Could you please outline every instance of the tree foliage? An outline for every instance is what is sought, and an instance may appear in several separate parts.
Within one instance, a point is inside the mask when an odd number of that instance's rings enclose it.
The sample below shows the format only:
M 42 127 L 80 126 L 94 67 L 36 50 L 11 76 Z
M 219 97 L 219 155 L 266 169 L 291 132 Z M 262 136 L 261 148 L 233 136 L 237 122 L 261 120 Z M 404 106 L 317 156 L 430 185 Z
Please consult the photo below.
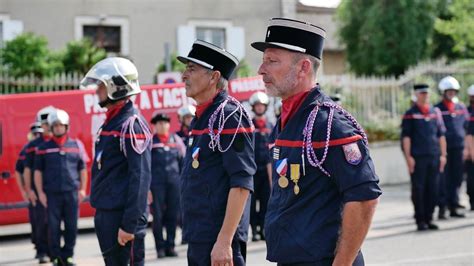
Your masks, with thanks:
M 25 33 L 18 36 L 12 40 L 7 42 L 1 53 L 3 66 L 3 70 L 15 77 L 19 77 L 32 75 L 38 78 L 48 76 L 61 69 L 62 67 L 60 56 L 52 52 L 48 48 L 48 42 L 46 38 L 42 36 L 37 36 L 32 33 Z
M 64 67 L 64 71 L 68 73 L 74 72 L 84 74 L 95 64 L 106 57 L 107 55 L 106 51 L 102 48 L 96 47 L 90 39 L 86 38 L 78 41 L 72 41 L 66 44 L 66 48 L 62 56 L 62 63 Z
M 447 8 L 448 10 L 447 14 L 438 18 L 435 23 L 435 28 L 438 33 L 445 36 L 452 40 L 452 44 L 449 52 L 454 55 L 460 57 L 465 57 L 474 58 L 474 1 L 470 0 L 453 0 Z
M 347 58 L 350 68 L 357 75 L 402 75 L 408 67 L 414 65 L 421 60 L 429 56 L 429 46 L 434 28 L 434 23 L 437 13 L 437 0 L 428 1 L 422 0 L 343 0 L 338 9 L 337 18 L 339 22 L 339 37 L 346 48 Z

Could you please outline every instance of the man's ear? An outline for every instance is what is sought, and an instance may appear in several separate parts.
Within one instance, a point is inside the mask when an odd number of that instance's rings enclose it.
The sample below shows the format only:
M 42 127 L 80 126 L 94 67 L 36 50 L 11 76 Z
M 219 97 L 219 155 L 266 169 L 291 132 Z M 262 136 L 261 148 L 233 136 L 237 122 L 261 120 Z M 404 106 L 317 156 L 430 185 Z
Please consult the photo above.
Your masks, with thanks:
M 210 83 L 213 84 L 217 84 L 221 76 L 221 75 L 220 71 L 213 71 L 211 75 L 211 78 Z
M 218 82 L 221 76 L 221 75 L 220 71 L 213 71 L 211 77 L 216 83 Z
M 302 76 L 307 76 L 310 72 L 311 74 L 312 69 L 312 65 L 310 60 L 308 59 L 304 59 L 301 61 L 300 74 L 304 75 Z

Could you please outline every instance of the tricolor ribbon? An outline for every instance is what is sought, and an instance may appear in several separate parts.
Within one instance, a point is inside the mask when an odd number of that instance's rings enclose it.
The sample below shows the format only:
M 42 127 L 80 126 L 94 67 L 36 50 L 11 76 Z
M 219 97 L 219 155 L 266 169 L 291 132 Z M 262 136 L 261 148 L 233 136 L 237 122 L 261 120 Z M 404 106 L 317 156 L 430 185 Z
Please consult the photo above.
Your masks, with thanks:
M 194 147 L 196 148 L 193 148 L 192 152 L 192 156 L 193 160 L 198 160 L 200 148 L 198 147 Z
M 276 163 L 276 169 L 277 173 L 281 176 L 285 176 L 287 172 L 288 167 L 287 163 L 287 159 L 285 158 L 286 159 L 278 160 Z

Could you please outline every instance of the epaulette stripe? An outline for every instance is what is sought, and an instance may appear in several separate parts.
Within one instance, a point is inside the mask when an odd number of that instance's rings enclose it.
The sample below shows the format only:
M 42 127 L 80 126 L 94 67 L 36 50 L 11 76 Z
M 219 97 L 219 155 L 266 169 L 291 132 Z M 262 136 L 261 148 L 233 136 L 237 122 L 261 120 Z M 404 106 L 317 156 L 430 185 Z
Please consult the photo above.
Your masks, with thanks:
M 254 132 L 255 129 L 252 127 L 244 128 L 240 127 L 240 128 L 236 129 L 238 128 L 223 129 L 221 133 L 219 134 L 224 135 L 231 135 L 235 133 L 250 133 Z M 207 134 L 209 133 L 209 129 L 198 130 L 194 130 L 194 128 L 191 132 L 191 135 L 199 136 L 200 135 Z M 213 130 L 214 134 L 217 134 L 219 132 L 217 131 L 219 130 L 215 129 Z
M 350 137 L 332 140 L 329 141 L 329 146 L 337 146 L 351 143 L 359 140 L 363 137 L 359 135 L 355 135 Z M 303 143 L 303 141 L 294 141 L 277 139 L 275 142 L 274 146 L 289 147 L 302 147 Z M 312 142 L 313 149 L 314 148 L 324 148 L 326 144 L 325 140 L 320 142 Z
M 118 137 L 120 136 L 120 132 L 118 131 L 103 131 L 99 134 L 102 136 L 111 136 Z M 146 139 L 146 135 L 144 134 L 135 134 L 134 137 L 140 139 Z M 129 134 L 125 134 L 125 138 L 130 138 L 133 137 Z

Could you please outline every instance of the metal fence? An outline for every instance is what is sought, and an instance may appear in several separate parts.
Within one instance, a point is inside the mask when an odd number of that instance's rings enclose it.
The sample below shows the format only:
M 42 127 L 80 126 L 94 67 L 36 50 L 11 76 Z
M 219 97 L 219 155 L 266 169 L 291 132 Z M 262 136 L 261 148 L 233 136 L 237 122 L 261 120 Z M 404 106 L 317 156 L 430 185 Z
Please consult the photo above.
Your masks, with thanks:
M 460 81 L 462 87 L 459 97 L 461 101 L 467 102 L 466 88 L 474 83 L 474 64 L 446 64 L 443 60 L 439 61 L 422 63 L 410 69 L 403 75 L 397 78 L 393 77 L 356 77 L 352 75 L 321 75 L 318 81 L 322 86 L 323 90 L 329 95 L 338 93 L 342 95 L 343 106 L 354 114 L 359 121 L 366 126 L 372 124 L 378 124 L 398 126 L 402 114 L 409 108 L 413 84 L 421 82 L 429 84 L 432 88 L 431 99 L 433 103 L 439 101 L 437 86 L 440 79 L 447 75 L 452 75 Z M 38 79 L 33 76 L 18 78 L 10 77 L 0 71 L 0 94 L 71 90 L 78 89 L 82 75 L 76 73 L 66 74 L 58 74 L 52 77 Z
M 75 73 L 71 73 L 67 74 L 65 73 L 57 74 L 53 76 L 40 79 L 32 75 L 30 76 L 17 78 L 9 76 L 5 73 L 0 72 L 0 94 L 13 94 L 17 93 L 40 92 L 53 91 L 74 90 L 79 88 L 79 85 L 83 75 Z
M 351 75 L 333 76 L 324 75 L 320 77 L 319 82 L 326 93 L 330 95 L 338 93 L 342 95 L 342 105 L 354 114 L 357 119 L 364 125 L 377 124 L 382 124 L 386 127 L 391 125 L 398 126 L 400 122 L 400 117 L 411 105 L 411 101 L 414 83 L 427 83 L 431 88 L 431 102 L 436 103 L 440 100 L 440 96 L 438 92 L 438 82 L 444 77 L 448 75 L 454 76 L 460 83 L 462 87 L 459 96 L 460 100 L 467 103 L 467 87 L 474 84 L 474 65 L 448 65 L 441 61 L 423 63 L 408 70 L 404 75 L 397 78 L 393 77 L 379 78 L 381 77 L 356 77 Z

